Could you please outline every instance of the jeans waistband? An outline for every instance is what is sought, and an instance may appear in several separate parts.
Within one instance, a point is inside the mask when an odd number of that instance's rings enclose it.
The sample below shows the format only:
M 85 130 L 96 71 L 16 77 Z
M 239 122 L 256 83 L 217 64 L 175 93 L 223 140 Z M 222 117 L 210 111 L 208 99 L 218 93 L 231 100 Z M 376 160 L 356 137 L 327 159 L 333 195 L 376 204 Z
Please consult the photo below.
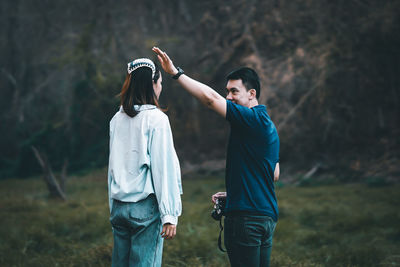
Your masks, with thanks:
M 115 203 L 122 204 L 136 203 L 144 201 L 148 199 L 154 198 L 155 200 L 156 198 L 155 194 L 152 193 L 147 196 L 147 197 L 136 202 L 129 202 L 123 201 L 113 198 L 113 200 Z

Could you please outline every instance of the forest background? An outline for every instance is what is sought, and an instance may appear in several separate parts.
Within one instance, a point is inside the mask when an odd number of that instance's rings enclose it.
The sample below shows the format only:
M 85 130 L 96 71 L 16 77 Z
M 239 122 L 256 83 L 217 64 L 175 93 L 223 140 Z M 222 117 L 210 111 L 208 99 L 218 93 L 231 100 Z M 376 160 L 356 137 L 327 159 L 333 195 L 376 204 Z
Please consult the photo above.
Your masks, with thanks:
M 167 51 L 176 65 L 182 67 L 188 75 L 209 85 L 224 96 L 227 73 L 240 66 L 249 66 L 257 71 L 261 79 L 260 103 L 265 105 L 278 130 L 281 143 L 280 159 L 281 179 L 275 186 L 280 211 L 271 258 L 272 266 L 400 266 L 400 183 L 400 104 L 400 0 L 257 0 L 151 1 L 71 0 L 67 1 L 37 0 L 2 0 L 0 4 L 0 225 L 0 266 L 111 266 L 112 238 L 107 197 L 107 177 L 109 122 L 119 107 L 118 95 L 125 77 L 127 62 L 140 57 L 154 58 L 151 48 L 156 45 Z M 178 233 L 174 240 L 165 242 L 163 266 L 228 266 L 228 257 L 217 250 L 218 224 L 210 218 L 210 194 L 224 190 L 225 153 L 230 126 L 215 113 L 205 108 L 164 73 L 161 103 L 167 110 L 183 175 L 183 213 L 179 220 Z M 59 180 L 66 202 L 51 198 L 42 177 L 43 172 L 32 147 L 51 167 Z M 51 177 L 48 164 L 44 177 Z
M 0 177 L 27 177 L 42 172 L 30 146 L 34 146 L 47 154 L 53 169 L 60 170 L 64 161 L 68 158 L 70 174 L 107 166 L 108 154 L 109 122 L 119 105 L 118 95 L 126 73 L 126 63 L 138 57 L 154 57 L 151 48 L 156 45 L 167 51 L 177 65 L 181 66 L 188 75 L 209 85 L 225 95 L 225 75 L 238 66 L 251 66 L 260 74 L 262 90 L 260 102 L 265 105 L 278 128 L 281 141 L 281 165 L 283 177 L 296 177 L 314 170 L 313 174 L 334 174 L 337 179 L 355 181 L 370 179 L 398 180 L 400 172 L 399 156 L 400 44 L 400 2 L 371 0 L 337 1 L 312 0 L 292 1 L 287 0 L 261 1 L 186 1 L 182 0 L 164 1 L 57 1 L 1 1 L 0 8 L 0 124 L 2 137 L 0 141 Z M 229 125 L 212 112 L 208 110 L 165 75 L 161 102 L 168 110 L 176 147 L 184 172 L 223 169 Z

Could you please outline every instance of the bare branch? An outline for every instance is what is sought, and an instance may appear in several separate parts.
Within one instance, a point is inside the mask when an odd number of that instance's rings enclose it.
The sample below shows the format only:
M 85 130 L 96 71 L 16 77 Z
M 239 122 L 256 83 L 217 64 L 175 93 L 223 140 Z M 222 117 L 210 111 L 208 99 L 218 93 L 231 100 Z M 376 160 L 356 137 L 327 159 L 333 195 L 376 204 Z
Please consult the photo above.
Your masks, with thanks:
M 14 87 L 15 88 L 17 88 L 17 82 L 14 76 L 5 69 L 3 67 L 1 70 L 2 72 L 8 79 Z
M 318 86 L 319 85 L 317 85 L 312 88 L 305 94 L 304 94 L 295 106 L 291 109 L 289 113 L 281 123 L 279 123 L 277 127 L 278 131 L 280 131 L 294 115 L 297 111 L 298 109 L 302 107 L 302 106 L 306 101 L 312 94 Z
M 69 162 L 67 158 L 65 158 L 61 173 L 60 180 L 60 186 L 62 191 L 65 192 L 65 186 L 67 178 L 67 170 Z
M 36 158 L 41 166 L 44 173 L 44 179 L 46 183 L 51 196 L 60 198 L 64 200 L 66 200 L 66 196 L 64 192 L 61 188 L 54 175 L 51 169 L 50 163 L 48 161 L 46 154 L 44 153 L 41 154 L 37 148 L 33 146 L 30 147 L 33 151 Z M 66 170 L 65 163 L 64 165 L 64 166 Z

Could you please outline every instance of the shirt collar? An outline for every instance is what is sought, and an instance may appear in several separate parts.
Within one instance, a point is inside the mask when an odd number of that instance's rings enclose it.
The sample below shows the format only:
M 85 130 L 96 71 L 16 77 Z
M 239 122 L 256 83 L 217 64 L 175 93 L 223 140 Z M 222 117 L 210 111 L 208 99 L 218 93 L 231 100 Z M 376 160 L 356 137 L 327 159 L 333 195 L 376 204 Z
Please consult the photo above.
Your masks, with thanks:
M 258 104 L 260 105 L 257 105 L 251 108 L 261 109 L 265 109 L 263 108 L 267 109 L 266 105 Z
M 157 108 L 157 106 L 149 104 L 144 104 L 146 105 L 134 105 L 134 109 L 137 111 L 141 111 L 155 109 Z
M 155 109 L 157 108 L 157 106 L 149 104 L 144 104 L 146 105 L 134 105 L 134 109 L 137 111 L 141 111 Z M 123 112 L 124 112 L 123 108 L 124 107 L 120 106 L 120 111 Z

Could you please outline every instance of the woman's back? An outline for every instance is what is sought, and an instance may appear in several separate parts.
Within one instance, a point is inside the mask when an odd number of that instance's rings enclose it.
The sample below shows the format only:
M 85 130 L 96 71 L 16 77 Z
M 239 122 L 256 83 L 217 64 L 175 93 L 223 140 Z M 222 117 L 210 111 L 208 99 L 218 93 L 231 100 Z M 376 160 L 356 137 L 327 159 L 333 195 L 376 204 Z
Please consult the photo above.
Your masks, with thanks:
M 168 117 L 154 105 L 142 105 L 134 107 L 140 113 L 132 118 L 126 115 L 122 108 L 115 114 L 110 123 L 110 164 L 109 168 L 113 179 L 111 186 L 111 197 L 120 201 L 135 202 L 154 192 L 151 174 L 151 170 L 159 174 L 161 166 L 157 166 L 157 161 L 166 161 L 165 154 L 172 158 L 171 162 L 173 167 L 168 168 L 167 174 L 163 169 L 162 174 L 175 177 L 180 176 L 179 162 L 174 149 L 172 135 L 169 123 Z

